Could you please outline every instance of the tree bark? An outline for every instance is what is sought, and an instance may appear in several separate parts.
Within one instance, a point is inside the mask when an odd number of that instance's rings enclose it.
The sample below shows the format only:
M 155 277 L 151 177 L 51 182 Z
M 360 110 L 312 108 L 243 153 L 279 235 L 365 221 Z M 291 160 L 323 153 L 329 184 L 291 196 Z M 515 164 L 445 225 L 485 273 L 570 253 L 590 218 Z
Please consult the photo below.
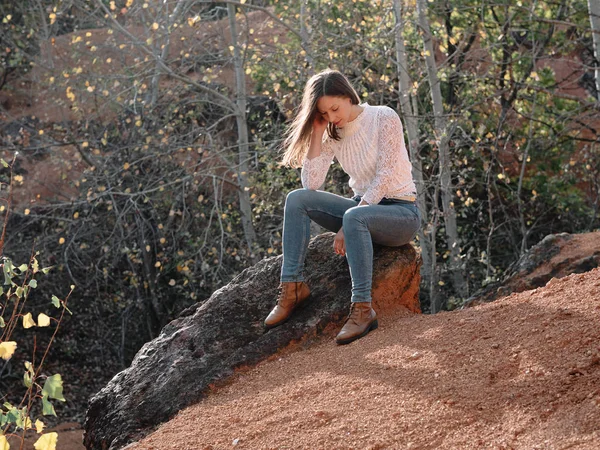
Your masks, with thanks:
M 595 74 L 596 96 L 596 100 L 600 101 L 600 0 L 588 0 L 588 6 L 590 18 L 593 41 L 594 56 L 596 61 Z
M 457 228 L 456 214 L 452 199 L 453 195 L 453 189 L 451 181 L 451 171 L 449 151 L 450 137 L 452 133 L 445 117 L 440 86 L 434 54 L 433 43 L 428 19 L 426 13 L 427 4 L 425 0 L 416 0 L 419 25 L 421 29 L 428 77 L 430 87 L 433 106 L 435 127 L 437 132 L 438 149 L 439 155 L 440 189 L 447 245 L 450 254 L 449 261 L 449 268 L 455 293 L 462 298 L 468 298 L 468 287 L 466 282 L 460 257 L 461 246 Z
M 417 189 L 417 203 L 422 215 L 422 222 L 418 235 L 423 263 L 421 271 L 424 286 L 427 286 L 431 313 L 437 312 L 438 299 L 436 297 L 437 289 L 432 290 L 431 285 L 437 285 L 435 249 L 434 241 L 436 236 L 432 233 L 428 223 L 429 213 L 426 201 L 425 183 L 423 177 L 422 163 L 419 153 L 420 144 L 417 103 L 410 103 L 414 97 L 411 93 L 413 89 L 412 82 L 408 69 L 408 65 L 404 40 L 404 24 L 402 0 L 394 0 L 394 10 L 396 23 L 395 30 L 395 41 L 397 72 L 399 81 L 399 99 L 402 113 L 407 131 L 409 152 L 412 165 L 413 175 Z
M 248 192 L 248 178 L 249 164 L 248 128 L 246 117 L 246 86 L 241 53 L 238 42 L 235 5 L 229 3 L 227 4 L 234 59 L 234 68 L 236 79 L 236 100 L 237 110 L 235 114 L 238 134 L 238 152 L 239 162 L 237 170 L 238 185 L 241 219 L 247 246 L 250 255 L 253 255 L 253 246 L 256 239 L 256 236 L 252 221 L 252 213 L 250 200 Z

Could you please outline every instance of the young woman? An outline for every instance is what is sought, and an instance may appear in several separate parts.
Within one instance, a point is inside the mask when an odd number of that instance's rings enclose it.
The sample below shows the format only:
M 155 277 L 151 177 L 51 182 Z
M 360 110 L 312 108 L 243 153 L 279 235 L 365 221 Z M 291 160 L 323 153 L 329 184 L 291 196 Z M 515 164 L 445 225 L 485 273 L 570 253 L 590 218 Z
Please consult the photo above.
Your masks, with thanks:
M 304 281 L 302 271 L 310 235 L 310 220 L 314 221 L 325 228 L 336 233 L 332 250 L 337 254 L 347 256 L 352 282 L 351 310 L 346 322 L 336 339 L 338 344 L 347 344 L 365 335 L 378 326 L 376 314 L 371 305 L 373 243 L 389 246 L 401 246 L 411 241 L 419 228 L 421 219 L 416 203 L 416 190 L 412 177 L 411 166 L 405 146 L 402 124 L 396 112 L 389 107 L 360 104 L 359 96 L 344 75 L 337 71 L 327 70 L 312 77 L 306 85 L 299 113 L 289 128 L 284 145 L 283 164 L 293 167 L 302 167 L 301 179 L 303 187 L 288 194 L 285 205 L 283 232 L 283 265 L 281 275 L 281 292 L 276 305 L 265 321 L 266 329 L 272 328 L 285 322 L 297 306 L 307 299 L 311 292 Z M 355 195 L 350 199 L 320 190 L 333 158 L 337 159 L 343 169 L 350 177 L 349 184 Z

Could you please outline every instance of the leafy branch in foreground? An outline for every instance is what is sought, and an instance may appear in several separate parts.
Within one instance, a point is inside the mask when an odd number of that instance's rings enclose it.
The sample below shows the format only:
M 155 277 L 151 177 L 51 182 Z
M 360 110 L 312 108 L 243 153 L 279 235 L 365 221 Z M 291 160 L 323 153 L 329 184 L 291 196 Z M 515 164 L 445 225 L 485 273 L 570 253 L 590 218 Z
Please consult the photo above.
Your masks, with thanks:
M 5 361 L 0 370 L 0 378 L 16 352 L 18 344 L 13 335 L 20 321 L 24 329 L 35 327 L 44 328 L 54 326 L 54 330 L 39 361 L 36 361 L 37 338 L 35 334 L 31 361 L 24 361 L 23 384 L 26 390 L 19 404 L 14 405 L 6 400 L 0 407 L 0 450 L 10 450 L 10 445 L 6 437 L 14 436 L 22 438 L 20 448 L 23 448 L 25 433 L 30 429 L 41 435 L 34 445 L 36 450 L 55 450 L 58 438 L 57 432 L 43 433 L 45 425 L 40 419 L 32 420 L 31 413 L 37 399 L 41 399 L 43 415 L 57 415 L 50 400 L 66 401 L 63 395 L 63 382 L 60 373 L 51 376 L 43 375 L 42 371 L 46 358 L 66 312 L 72 314 L 67 305 L 75 286 L 71 286 L 71 290 L 63 301 L 54 294 L 51 299 L 52 306 L 60 311 L 58 318 L 39 312 L 35 321 L 31 311 L 26 311 L 25 306 L 31 294 L 38 286 L 39 278 L 48 274 L 51 268 L 41 268 L 37 258 L 38 253 L 32 254 L 29 263 L 17 266 L 11 259 L 3 254 L 4 243 L 6 234 L 6 225 L 10 211 L 12 184 L 12 166 L 1 159 L 2 166 L 11 168 L 11 180 L 8 185 L 8 198 L 2 200 L 6 203 L 3 232 L 0 241 L 0 265 L 4 279 L 0 287 L 0 358 Z

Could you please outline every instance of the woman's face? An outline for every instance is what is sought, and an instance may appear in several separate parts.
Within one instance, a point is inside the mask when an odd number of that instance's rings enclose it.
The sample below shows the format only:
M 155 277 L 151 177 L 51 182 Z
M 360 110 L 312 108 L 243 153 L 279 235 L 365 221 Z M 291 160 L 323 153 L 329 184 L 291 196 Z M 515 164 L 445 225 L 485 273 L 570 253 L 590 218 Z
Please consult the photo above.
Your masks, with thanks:
M 324 119 L 340 128 L 344 127 L 349 122 L 353 106 L 349 97 L 329 96 L 322 96 L 317 102 L 317 110 L 319 115 Z

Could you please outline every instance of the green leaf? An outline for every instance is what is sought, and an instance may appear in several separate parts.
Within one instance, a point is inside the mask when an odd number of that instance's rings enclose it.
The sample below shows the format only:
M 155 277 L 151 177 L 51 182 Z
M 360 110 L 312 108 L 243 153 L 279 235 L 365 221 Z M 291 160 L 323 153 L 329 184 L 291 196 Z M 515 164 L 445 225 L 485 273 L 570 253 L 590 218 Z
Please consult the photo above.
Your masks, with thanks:
M 33 258 L 32 269 L 34 274 L 38 272 L 39 270 L 39 264 L 36 258 L 35 257 Z
M 7 416 L 7 421 L 10 423 L 14 423 L 16 424 L 20 417 L 20 411 L 15 407 L 13 407 L 8 411 Z
M 11 403 L 7 402 L 6 401 L 3 405 L 3 407 L 7 409 L 8 410 L 12 409 L 13 407 Z
M 4 289 L 1 285 L 0 288 L 0 296 L 4 294 Z
M 26 272 L 28 267 L 27 264 L 23 264 L 18 268 L 21 273 Z
M 52 303 L 56 308 L 60 308 L 60 299 L 54 295 L 52 297 Z
M 33 425 L 27 411 L 27 407 L 24 407 L 20 410 L 19 419 L 17 422 L 17 426 L 22 429 L 27 430 L 33 428 Z
M 37 288 L 37 280 L 33 279 L 31 279 L 29 283 L 29 286 L 32 288 Z
M 4 264 L 3 265 L 3 271 L 5 280 L 4 283 L 6 285 L 11 285 L 12 280 L 11 265 L 9 260 L 5 260 Z
M 32 379 L 31 375 L 27 372 L 24 372 L 24 378 L 23 382 L 25 386 L 25 387 L 30 388 L 32 385 Z
M 43 410 L 43 415 L 52 415 L 56 416 L 56 414 L 53 405 L 50 403 L 46 394 L 44 394 L 42 398 Z
M 63 396 L 63 383 L 62 378 L 60 374 L 56 374 L 49 377 L 45 380 L 44 386 L 42 390 L 42 394 L 46 395 L 50 398 L 62 401 L 66 401 Z
M 24 290 L 20 285 L 15 291 L 15 295 L 19 298 L 21 298 L 23 296 Z
M 4 328 L 6 325 L 3 317 L 0 317 L 0 328 Z
M 9 164 L 2 158 L 0 158 L 0 162 L 4 168 L 8 168 L 9 166 Z

